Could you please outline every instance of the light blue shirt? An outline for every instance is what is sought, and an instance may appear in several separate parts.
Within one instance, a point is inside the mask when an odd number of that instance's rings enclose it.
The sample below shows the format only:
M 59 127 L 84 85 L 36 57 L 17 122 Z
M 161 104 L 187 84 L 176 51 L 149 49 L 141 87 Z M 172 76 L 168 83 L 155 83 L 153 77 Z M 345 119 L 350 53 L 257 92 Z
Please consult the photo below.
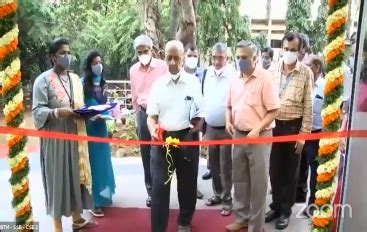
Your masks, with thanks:
M 313 123 L 312 130 L 318 130 L 322 129 L 322 118 L 321 114 L 324 101 L 324 89 L 325 81 L 323 77 L 319 76 L 316 81 L 315 84 L 313 94 Z
M 225 126 L 226 101 L 229 83 L 230 78 L 237 77 L 237 71 L 232 67 L 227 65 L 221 73 L 215 73 L 213 65 L 208 68 L 204 82 L 204 92 L 203 90 L 204 98 L 204 115 L 206 123 L 210 126 L 216 127 L 220 127 Z

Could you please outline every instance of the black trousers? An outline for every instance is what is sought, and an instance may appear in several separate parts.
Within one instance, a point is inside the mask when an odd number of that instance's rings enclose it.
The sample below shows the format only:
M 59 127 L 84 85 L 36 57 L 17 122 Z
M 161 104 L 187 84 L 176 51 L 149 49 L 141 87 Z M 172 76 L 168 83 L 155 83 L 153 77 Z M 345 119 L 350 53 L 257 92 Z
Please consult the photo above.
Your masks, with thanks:
M 196 206 L 197 183 L 199 156 L 199 146 L 179 146 L 177 148 L 170 146 L 170 153 L 173 161 L 172 168 L 175 168 L 177 179 L 177 188 L 180 211 L 178 219 L 178 225 L 186 226 L 190 224 L 194 214 Z M 166 158 L 166 148 L 162 146 L 152 146 L 152 157 L 151 162 L 153 185 L 152 194 L 151 217 L 151 232 L 165 232 L 168 225 L 170 194 L 170 183 L 172 182 L 165 183 L 169 178 L 169 172 L 168 174 L 169 164 Z M 178 138 L 182 141 L 194 141 L 198 140 L 198 132 L 190 132 L 187 128 L 186 130 L 175 132 L 165 132 L 163 136 L 165 138 L 169 136 Z
M 309 168 L 311 172 L 310 175 L 310 195 L 308 203 L 310 204 L 314 203 L 315 197 L 316 182 L 317 174 L 317 170 L 318 164 L 316 159 L 317 157 L 319 146 L 319 140 L 308 140 L 305 144 L 302 154 L 300 165 L 299 177 L 296 195 L 296 199 L 306 199 L 308 190 L 308 182 Z M 321 132 L 321 130 L 316 130 L 311 133 L 317 133 Z
M 151 158 L 151 146 L 149 145 L 140 145 L 140 148 L 142 160 L 144 171 L 144 176 L 146 189 L 149 196 L 151 196 L 152 186 L 151 170 L 150 166 Z M 139 139 L 139 140 L 146 141 L 151 141 L 151 138 L 149 130 L 147 124 L 147 115 L 144 108 L 139 107 L 139 108 L 136 115 L 137 119 L 137 132 Z
M 291 142 L 273 143 L 270 158 L 270 176 L 272 192 L 272 202 L 270 205 L 271 209 L 286 216 L 290 216 L 292 212 L 292 207 L 295 202 L 296 190 L 298 181 L 299 169 L 301 155 L 295 153 L 295 147 L 296 141 Z M 276 126 L 273 130 L 273 136 L 280 136 L 298 134 L 302 123 L 302 118 L 289 121 L 284 121 L 276 120 Z

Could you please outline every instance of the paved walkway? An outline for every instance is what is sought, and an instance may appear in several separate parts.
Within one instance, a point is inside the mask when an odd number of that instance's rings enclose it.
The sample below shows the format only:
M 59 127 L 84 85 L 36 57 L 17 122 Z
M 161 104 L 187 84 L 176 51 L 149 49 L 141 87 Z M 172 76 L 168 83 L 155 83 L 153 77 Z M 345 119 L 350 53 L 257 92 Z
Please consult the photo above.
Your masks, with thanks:
M 139 157 L 130 157 L 128 158 L 114 158 L 113 162 L 117 186 L 114 202 L 114 207 L 134 207 L 145 208 L 145 202 L 146 194 L 144 186 L 142 165 Z M 30 153 L 30 184 L 33 210 L 35 221 L 39 221 L 40 225 L 40 231 L 50 232 L 52 227 L 52 219 L 45 215 L 44 197 L 40 171 L 39 157 L 38 153 Z M 0 158 L 0 205 L 1 209 L 0 214 L 0 221 L 12 221 L 14 216 L 11 206 L 11 196 L 10 187 L 8 181 L 10 173 L 9 173 L 6 159 Z M 309 220 L 305 219 L 296 219 L 295 216 L 302 206 L 295 206 L 290 225 L 284 232 L 304 232 L 309 231 Z M 205 195 L 204 200 L 199 200 L 197 204 L 197 209 L 209 208 L 204 205 L 206 199 L 211 196 L 212 192 L 211 187 L 211 181 L 204 181 L 199 179 L 199 188 Z M 176 188 L 176 182 L 174 177 L 171 189 L 171 208 L 178 208 L 178 204 Z M 70 218 L 63 218 L 64 231 L 71 231 L 70 227 L 71 223 Z M 206 170 L 206 160 L 202 159 L 200 162 L 200 177 Z M 273 224 L 267 224 L 267 231 L 276 231 Z M 267 203 L 271 201 L 271 196 L 268 196 Z M 224 228 L 218 228 L 218 231 L 224 231 Z

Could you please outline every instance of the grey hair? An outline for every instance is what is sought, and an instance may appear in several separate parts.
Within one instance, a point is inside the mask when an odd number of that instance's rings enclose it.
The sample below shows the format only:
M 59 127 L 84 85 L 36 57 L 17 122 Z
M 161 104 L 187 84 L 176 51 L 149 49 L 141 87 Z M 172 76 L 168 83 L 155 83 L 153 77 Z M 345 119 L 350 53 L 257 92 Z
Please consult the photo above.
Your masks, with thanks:
M 257 56 L 258 52 L 258 48 L 257 47 L 253 42 L 249 41 L 241 40 L 238 44 L 237 42 L 236 48 L 242 48 L 249 47 L 251 49 L 252 53 L 253 56 Z
M 213 52 L 223 52 L 227 53 L 227 45 L 224 43 L 219 43 L 219 42 L 215 44 L 212 49 Z
M 184 54 L 184 47 L 182 42 L 178 40 L 170 40 L 172 41 L 168 41 L 165 46 L 165 52 L 167 53 L 168 50 L 172 48 L 176 48 L 177 49 L 183 54 Z
M 139 36 L 135 38 L 134 43 L 134 48 L 136 51 L 137 47 L 142 46 L 146 46 L 151 49 L 153 46 L 153 42 L 151 38 L 146 35 L 139 35 Z

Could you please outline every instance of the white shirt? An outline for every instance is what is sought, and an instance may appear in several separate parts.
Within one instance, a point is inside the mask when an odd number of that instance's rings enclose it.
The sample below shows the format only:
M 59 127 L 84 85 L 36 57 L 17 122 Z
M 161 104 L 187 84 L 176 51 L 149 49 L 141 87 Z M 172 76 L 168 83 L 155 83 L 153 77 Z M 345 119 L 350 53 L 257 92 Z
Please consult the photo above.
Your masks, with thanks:
M 348 101 L 350 99 L 351 95 L 352 88 L 353 82 L 353 74 L 351 69 L 347 66 L 345 68 L 345 77 L 343 83 L 344 88 L 343 97 L 343 101 Z
M 313 92 L 313 123 L 312 130 L 317 130 L 322 129 L 322 119 L 321 112 L 323 107 L 324 99 L 324 90 L 325 80 L 323 77 L 319 76 L 316 81 L 315 84 Z
M 185 129 L 190 127 L 190 120 L 195 117 L 202 117 L 202 110 L 203 98 L 201 92 L 201 86 L 199 81 L 195 76 L 181 71 L 181 75 L 176 85 L 172 80 L 170 75 L 168 74 L 159 79 L 153 84 L 147 107 L 147 114 L 151 116 L 156 115 L 158 116 L 158 122 L 163 129 L 167 131 L 176 131 Z
M 225 120 L 226 102 L 228 90 L 229 82 L 230 78 L 235 77 L 238 72 L 232 67 L 227 65 L 222 71 L 221 73 L 216 73 L 214 67 L 212 66 L 209 67 L 203 84 L 204 84 L 203 95 L 204 93 L 204 115 L 206 123 L 210 126 L 216 127 L 220 127 L 225 126 Z

